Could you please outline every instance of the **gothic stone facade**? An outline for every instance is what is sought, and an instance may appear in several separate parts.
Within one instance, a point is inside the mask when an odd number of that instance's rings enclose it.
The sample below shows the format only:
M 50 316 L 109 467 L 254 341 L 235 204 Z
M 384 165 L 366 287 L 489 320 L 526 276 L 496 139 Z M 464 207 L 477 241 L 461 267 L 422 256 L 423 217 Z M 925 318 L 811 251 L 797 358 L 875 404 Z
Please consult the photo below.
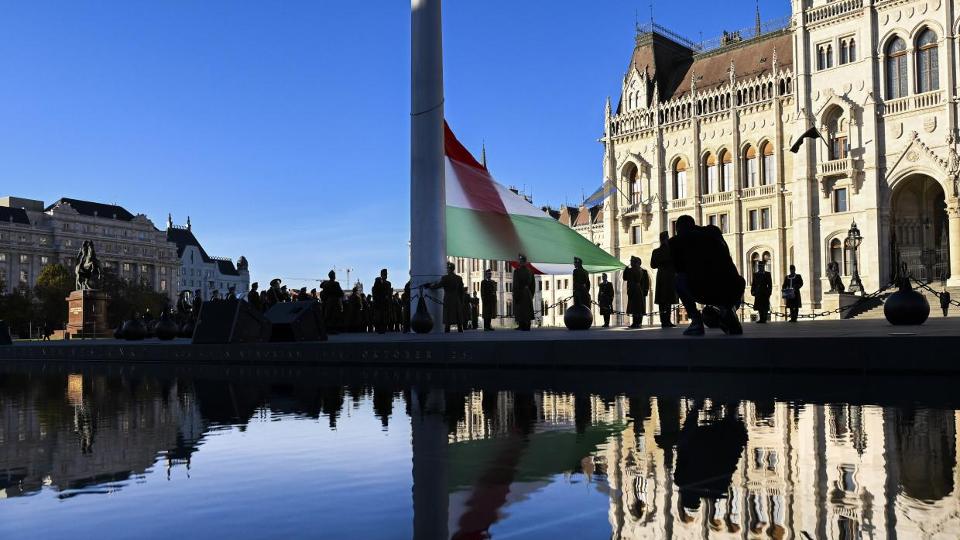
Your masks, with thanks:
M 914 276 L 960 286 L 960 204 L 957 197 L 957 45 L 955 36 L 959 23 L 955 0 L 793 0 L 790 20 L 779 29 L 742 39 L 737 36 L 708 52 L 658 26 L 639 33 L 623 83 L 619 105 L 606 109 L 604 177 L 615 181 L 623 195 L 607 199 L 605 248 L 625 261 L 635 254 L 647 261 L 661 231 L 669 231 L 679 215 L 689 214 L 700 224 L 713 223 L 722 228 L 739 270 L 747 276 L 761 260 L 782 277 L 793 263 L 809 285 L 803 291 L 804 309 L 819 309 L 829 286 L 825 276 L 826 264 L 837 260 L 848 283 L 853 264 L 843 242 L 854 220 L 865 238 L 859 249 L 859 273 L 868 292 L 889 283 L 899 262 L 906 262 Z M 824 138 L 806 140 L 795 155 L 789 149 L 800 133 L 817 126 Z

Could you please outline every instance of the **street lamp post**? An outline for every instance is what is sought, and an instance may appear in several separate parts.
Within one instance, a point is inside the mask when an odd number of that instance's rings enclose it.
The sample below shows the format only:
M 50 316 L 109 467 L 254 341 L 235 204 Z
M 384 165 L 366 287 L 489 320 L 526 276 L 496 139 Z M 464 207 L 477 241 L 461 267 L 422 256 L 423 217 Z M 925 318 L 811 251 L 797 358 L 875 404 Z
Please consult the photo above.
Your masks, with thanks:
M 850 253 L 852 270 L 850 283 L 847 289 L 850 293 L 862 293 L 864 290 L 859 274 L 858 267 L 858 260 L 857 251 L 863 240 L 855 221 L 853 221 L 850 229 L 844 243 L 845 247 Z

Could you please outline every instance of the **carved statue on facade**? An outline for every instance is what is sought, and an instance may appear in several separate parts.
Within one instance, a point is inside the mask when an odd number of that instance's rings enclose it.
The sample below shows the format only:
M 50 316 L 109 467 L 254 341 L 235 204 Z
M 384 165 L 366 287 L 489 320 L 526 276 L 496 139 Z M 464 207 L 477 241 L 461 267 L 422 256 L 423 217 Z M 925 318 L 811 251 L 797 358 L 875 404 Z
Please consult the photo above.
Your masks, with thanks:
M 845 287 L 840 276 L 840 270 L 839 263 L 835 261 L 827 262 L 826 273 L 831 289 L 827 293 L 836 294 L 845 292 Z
M 951 182 L 953 184 L 954 196 L 960 195 L 960 190 L 958 190 L 958 181 L 960 181 L 960 158 L 956 149 L 956 141 L 955 136 L 951 133 L 947 138 L 948 155 L 947 166 L 948 175 Z
M 76 281 L 76 290 L 87 290 L 94 289 L 94 286 L 101 277 L 101 267 L 93 246 L 93 242 L 85 239 L 76 257 L 77 262 L 75 267 Z

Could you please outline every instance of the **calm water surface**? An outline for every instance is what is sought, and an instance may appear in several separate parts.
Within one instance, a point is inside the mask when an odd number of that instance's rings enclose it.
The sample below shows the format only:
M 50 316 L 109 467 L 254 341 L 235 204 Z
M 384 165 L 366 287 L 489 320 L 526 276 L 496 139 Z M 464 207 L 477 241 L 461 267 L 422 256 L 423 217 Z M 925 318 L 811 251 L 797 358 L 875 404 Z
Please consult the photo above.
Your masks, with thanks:
M 570 391 L 551 385 L 518 388 L 485 382 L 449 384 L 426 377 L 296 374 L 195 375 L 59 369 L 45 372 L 8 370 L 0 375 L 0 538 L 280 538 L 381 539 L 428 538 L 828 538 L 960 538 L 960 495 L 957 491 L 957 413 L 952 407 L 922 405 L 922 401 L 888 404 L 742 399 L 708 389 L 679 395 L 670 392 Z

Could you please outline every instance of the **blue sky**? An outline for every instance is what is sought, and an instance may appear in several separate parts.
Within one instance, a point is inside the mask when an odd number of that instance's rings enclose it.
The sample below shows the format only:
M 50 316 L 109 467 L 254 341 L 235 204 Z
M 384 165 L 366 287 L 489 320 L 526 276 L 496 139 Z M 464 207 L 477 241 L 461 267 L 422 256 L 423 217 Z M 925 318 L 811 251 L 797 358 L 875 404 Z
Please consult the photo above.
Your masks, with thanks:
M 405 280 L 407 260 L 409 160 L 409 2 L 401 0 L 341 1 L 147 1 L 55 2 L 6 2 L 0 22 L 0 112 L 0 193 L 52 201 L 62 196 L 116 203 L 147 215 L 161 228 L 169 211 L 180 224 L 190 215 L 197 235 L 211 254 L 248 257 L 255 281 L 281 275 L 291 286 L 313 285 L 293 278 L 322 278 L 330 268 L 354 268 L 351 277 L 369 282 L 382 265 L 390 269 L 397 287 Z M 485 140 L 491 169 L 498 181 L 527 189 L 539 204 L 575 203 L 600 184 L 602 115 L 606 95 L 615 98 L 633 46 L 635 16 L 649 20 L 648 1 L 447 0 L 444 5 L 446 116 L 461 140 L 477 154 Z M 655 20 L 694 40 L 753 25 L 754 0 L 702 1 L 655 2 Z M 763 19 L 789 15 L 789 1 L 760 2 Z

